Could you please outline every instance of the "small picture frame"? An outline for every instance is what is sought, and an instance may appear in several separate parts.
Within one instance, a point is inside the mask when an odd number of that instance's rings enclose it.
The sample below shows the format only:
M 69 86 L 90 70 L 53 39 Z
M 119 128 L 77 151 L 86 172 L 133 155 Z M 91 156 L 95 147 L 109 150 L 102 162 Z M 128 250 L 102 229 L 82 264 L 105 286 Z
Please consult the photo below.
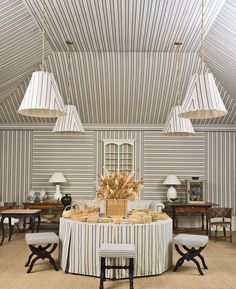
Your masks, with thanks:
M 188 181 L 187 182 L 187 197 L 188 203 L 205 203 L 205 181 L 203 180 L 190 180 Z

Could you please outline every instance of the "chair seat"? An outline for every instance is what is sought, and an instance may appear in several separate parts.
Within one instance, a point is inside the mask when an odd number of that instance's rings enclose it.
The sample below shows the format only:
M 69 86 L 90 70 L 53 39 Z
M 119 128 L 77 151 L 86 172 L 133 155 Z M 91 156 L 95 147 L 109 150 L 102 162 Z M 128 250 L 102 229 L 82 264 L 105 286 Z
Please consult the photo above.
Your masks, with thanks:
M 230 225 L 230 222 L 224 221 L 226 222 L 211 222 L 210 225 L 224 226 L 224 225 L 228 226 L 226 225 Z
M 106 244 L 102 244 L 99 250 L 99 256 L 102 257 L 107 258 L 105 257 L 116 258 L 134 258 L 135 256 L 135 246 L 132 244 L 112 244 L 108 243 Z
M 15 223 L 16 224 L 19 223 L 19 219 L 15 218 L 11 218 L 11 224 L 13 227 Z M 5 224 L 9 224 L 9 219 L 7 218 L 5 218 L 3 222 Z M 0 216 L 0 220 L 1 222 L 1 218 Z
M 178 234 L 174 239 L 174 244 L 178 245 L 182 245 L 190 247 L 204 247 L 208 242 L 208 236 L 200 235 L 182 234 Z
M 28 245 L 46 244 L 58 244 L 59 242 L 59 237 L 53 232 L 45 232 L 41 233 L 27 233 L 25 236 L 26 241 Z

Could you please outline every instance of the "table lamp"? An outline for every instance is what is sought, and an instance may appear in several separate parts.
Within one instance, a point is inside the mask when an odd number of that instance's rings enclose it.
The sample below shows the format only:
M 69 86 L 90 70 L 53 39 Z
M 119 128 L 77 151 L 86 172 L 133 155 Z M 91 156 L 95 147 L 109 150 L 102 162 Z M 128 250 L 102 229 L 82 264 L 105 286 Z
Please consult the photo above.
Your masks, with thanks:
M 173 201 L 170 199 L 177 199 L 177 192 L 175 188 L 174 189 L 173 185 L 180 185 L 181 183 L 176 175 L 168 175 L 165 179 L 163 183 L 163 184 L 167 185 L 171 185 L 170 186 L 167 191 L 167 198 L 169 202 Z
M 67 181 L 64 176 L 61 172 L 54 172 L 49 181 L 49 183 L 53 183 L 56 184 L 56 191 L 54 195 L 54 199 L 59 200 L 57 199 L 61 200 L 62 196 L 62 194 L 60 192 L 60 184 L 62 183 L 66 183 Z

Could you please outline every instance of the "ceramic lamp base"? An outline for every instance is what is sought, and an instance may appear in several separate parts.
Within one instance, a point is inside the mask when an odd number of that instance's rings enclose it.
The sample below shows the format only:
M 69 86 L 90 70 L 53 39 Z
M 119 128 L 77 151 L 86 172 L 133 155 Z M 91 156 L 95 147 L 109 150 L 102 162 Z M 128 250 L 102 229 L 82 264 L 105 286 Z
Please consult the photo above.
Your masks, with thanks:
M 55 200 L 59 200 L 60 201 L 62 197 L 62 194 L 60 192 L 60 185 L 56 185 L 56 193 L 54 194 L 54 198 Z
M 167 192 L 167 198 L 169 202 L 172 202 L 171 199 L 176 199 L 177 197 L 177 193 L 176 189 L 172 186 L 170 186 Z

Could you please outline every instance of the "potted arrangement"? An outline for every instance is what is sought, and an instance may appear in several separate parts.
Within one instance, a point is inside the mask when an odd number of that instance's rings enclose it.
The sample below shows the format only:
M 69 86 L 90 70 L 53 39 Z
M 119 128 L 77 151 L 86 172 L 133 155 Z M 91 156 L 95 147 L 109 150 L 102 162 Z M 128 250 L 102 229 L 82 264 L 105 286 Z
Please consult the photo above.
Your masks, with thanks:
M 127 200 L 133 200 L 139 198 L 139 192 L 143 185 L 143 180 L 135 180 L 135 172 L 128 172 L 123 171 L 113 174 L 108 174 L 99 176 L 98 180 L 97 191 L 97 200 L 105 200 L 106 204 L 106 208 L 105 212 L 107 217 L 116 216 L 123 216 L 123 217 L 127 216 Z

